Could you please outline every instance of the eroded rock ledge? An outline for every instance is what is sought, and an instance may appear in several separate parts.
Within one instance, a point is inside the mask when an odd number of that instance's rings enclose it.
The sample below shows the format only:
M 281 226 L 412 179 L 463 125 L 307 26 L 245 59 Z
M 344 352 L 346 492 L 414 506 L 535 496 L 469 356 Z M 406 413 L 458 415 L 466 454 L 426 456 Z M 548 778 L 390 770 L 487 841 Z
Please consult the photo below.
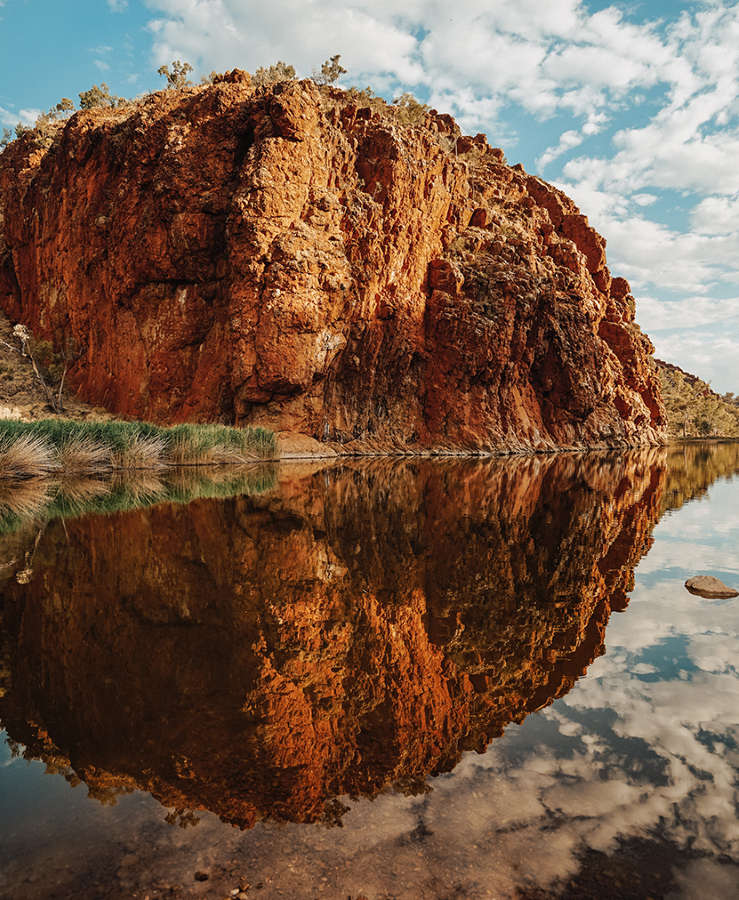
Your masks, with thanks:
M 70 376 L 81 397 L 124 416 L 169 421 L 210 420 L 267 425 L 356 449 L 489 451 L 659 443 L 665 424 L 651 344 L 634 322 L 634 302 L 624 278 L 610 278 L 603 241 L 567 196 L 517 166 L 511 168 L 483 136 L 465 137 L 450 117 L 431 113 L 420 126 L 401 126 L 391 113 L 358 107 L 349 94 L 302 80 L 254 90 L 244 72 L 218 84 L 157 94 L 118 109 L 76 113 L 46 151 L 35 150 L 29 137 L 15 142 L 0 157 L 0 307 L 58 345 L 71 338 L 83 351 Z

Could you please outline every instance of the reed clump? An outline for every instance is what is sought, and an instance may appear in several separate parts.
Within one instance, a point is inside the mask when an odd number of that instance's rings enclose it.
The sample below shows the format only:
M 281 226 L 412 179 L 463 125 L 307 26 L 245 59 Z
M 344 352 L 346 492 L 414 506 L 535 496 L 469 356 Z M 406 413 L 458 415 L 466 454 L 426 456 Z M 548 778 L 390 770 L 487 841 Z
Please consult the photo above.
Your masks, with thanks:
M 273 432 L 260 428 L 239 429 L 220 425 L 181 425 L 165 428 L 148 423 L 110 422 L 78 422 L 62 419 L 47 419 L 29 423 L 12 420 L 0 420 L 0 479 L 12 480 L 41 477 L 60 473 L 70 476 L 85 476 L 120 471 L 153 470 L 179 466 L 237 465 L 273 458 L 277 449 Z
M 32 478 L 47 475 L 58 469 L 58 464 L 52 447 L 40 436 L 32 433 L 6 434 L 0 433 L 0 476 L 13 480 L 23 478 Z

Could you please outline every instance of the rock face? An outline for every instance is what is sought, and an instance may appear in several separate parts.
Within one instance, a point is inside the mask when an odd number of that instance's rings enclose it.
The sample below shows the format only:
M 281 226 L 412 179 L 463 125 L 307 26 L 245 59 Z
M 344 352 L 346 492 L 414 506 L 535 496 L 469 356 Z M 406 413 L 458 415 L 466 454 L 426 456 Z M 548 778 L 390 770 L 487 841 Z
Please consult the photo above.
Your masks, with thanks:
M 0 158 L 0 307 L 58 345 L 71 340 L 80 354 L 69 376 L 82 398 L 123 415 L 160 421 L 207 420 L 261 424 L 338 443 L 347 449 L 421 450 L 432 448 L 474 451 L 657 443 L 665 424 L 651 344 L 634 323 L 634 305 L 627 282 L 608 273 L 604 242 L 567 196 L 517 166 L 509 167 L 483 136 L 463 137 L 451 117 L 430 113 L 417 126 L 402 125 L 393 111 L 358 106 L 351 94 L 301 81 L 255 90 L 244 75 L 209 86 L 162 93 L 114 110 L 80 112 L 67 121 L 47 151 L 34 149 L 31 136 L 15 142 Z
M 605 626 L 613 610 L 625 609 L 636 562 L 649 548 L 665 482 L 664 450 L 619 455 L 563 456 L 472 464 L 399 463 L 346 464 L 289 475 L 280 466 L 281 485 L 267 494 L 68 521 L 57 521 L 8 552 L 27 573 L 8 581 L 2 591 L 6 649 L 0 665 L 0 724 L 29 751 L 84 781 L 99 799 L 140 787 L 178 811 L 206 808 L 245 828 L 264 816 L 306 822 L 337 815 L 339 795 L 374 795 L 391 783 L 415 791 L 429 773 L 451 770 L 464 750 L 483 750 L 505 727 L 566 693 L 604 647 Z

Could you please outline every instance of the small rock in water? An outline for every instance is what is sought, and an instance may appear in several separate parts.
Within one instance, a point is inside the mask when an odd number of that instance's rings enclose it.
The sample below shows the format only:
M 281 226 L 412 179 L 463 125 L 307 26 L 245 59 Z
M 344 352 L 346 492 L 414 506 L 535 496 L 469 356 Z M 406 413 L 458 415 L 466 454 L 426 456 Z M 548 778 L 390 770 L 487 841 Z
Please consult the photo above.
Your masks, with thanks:
M 209 876 L 206 872 L 200 871 L 196 871 L 194 877 L 196 881 L 202 882 L 208 880 Z
M 685 587 L 691 593 L 709 599 L 726 599 L 739 596 L 739 592 L 729 587 L 717 578 L 713 576 L 706 576 L 703 575 L 690 578 L 685 582 Z

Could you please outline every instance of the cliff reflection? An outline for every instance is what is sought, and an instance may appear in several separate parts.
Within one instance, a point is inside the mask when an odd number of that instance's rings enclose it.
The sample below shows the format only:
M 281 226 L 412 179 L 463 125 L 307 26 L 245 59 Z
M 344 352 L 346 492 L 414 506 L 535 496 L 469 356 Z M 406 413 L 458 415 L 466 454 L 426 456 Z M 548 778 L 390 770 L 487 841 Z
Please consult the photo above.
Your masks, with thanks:
M 666 504 L 667 452 L 655 450 L 621 455 L 562 456 L 476 463 L 398 462 L 280 469 L 279 485 L 264 495 L 159 506 L 118 515 L 51 522 L 35 541 L 33 570 L 26 584 L 10 579 L 3 588 L 5 643 L 0 720 L 13 739 L 87 786 L 100 800 L 140 787 L 188 822 L 189 810 L 210 809 L 227 821 L 247 828 L 263 817 L 309 822 L 340 814 L 339 796 L 375 795 L 390 784 L 415 791 L 428 774 L 451 770 L 465 749 L 483 750 L 505 727 L 566 693 L 602 649 L 610 611 L 625 609 L 635 565 L 650 545 L 651 530 Z

